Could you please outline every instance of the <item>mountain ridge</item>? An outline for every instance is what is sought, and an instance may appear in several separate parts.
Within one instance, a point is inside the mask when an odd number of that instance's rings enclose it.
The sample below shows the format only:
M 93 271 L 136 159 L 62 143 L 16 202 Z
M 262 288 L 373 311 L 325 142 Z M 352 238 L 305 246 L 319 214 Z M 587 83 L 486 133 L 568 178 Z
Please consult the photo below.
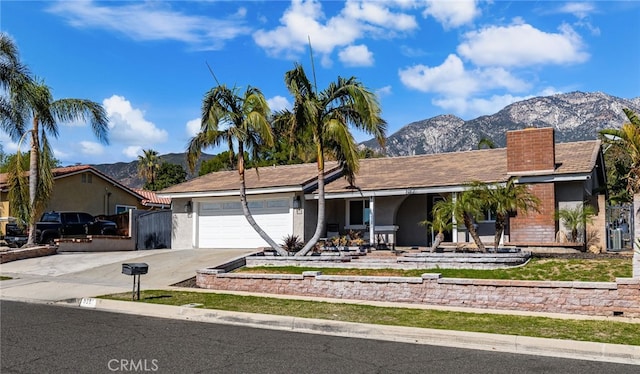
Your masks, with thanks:
M 466 121 L 452 114 L 445 114 L 409 123 L 387 137 L 385 154 L 390 157 L 472 150 L 477 149 L 481 139 L 488 139 L 497 147 L 504 147 L 506 143 L 506 131 L 531 127 L 554 127 L 556 142 L 564 142 L 596 139 L 599 131 L 606 128 L 620 128 L 622 124 L 628 121 L 621 108 L 628 108 L 640 114 L 640 97 L 626 99 L 599 92 L 576 92 L 535 97 L 509 104 L 499 111 L 490 115 L 485 115 Z M 144 182 L 137 174 L 137 160 L 129 162 L 93 165 L 97 169 L 130 187 L 141 187 Z M 181 165 L 187 170 L 186 153 L 170 153 L 159 156 L 162 161 Z M 379 152 L 383 151 L 374 139 L 360 143 L 360 147 L 367 147 Z M 215 156 L 203 153 L 196 170 L 202 162 Z M 188 173 L 187 180 L 198 175 Z
M 448 152 L 477 149 L 481 139 L 490 139 L 498 148 L 506 145 L 506 131 L 531 127 L 554 127 L 557 142 L 563 142 L 596 139 L 599 131 L 606 128 L 619 128 L 627 119 L 621 108 L 627 108 L 640 113 L 640 97 L 629 99 L 620 98 L 601 92 L 588 93 L 576 91 L 569 93 L 535 97 L 510 104 L 494 114 L 481 116 L 467 121 L 453 115 L 441 115 L 408 124 L 387 137 L 385 154 L 392 157 L 396 156 Z M 361 142 L 361 146 L 371 148 L 379 152 L 383 151 L 374 139 Z

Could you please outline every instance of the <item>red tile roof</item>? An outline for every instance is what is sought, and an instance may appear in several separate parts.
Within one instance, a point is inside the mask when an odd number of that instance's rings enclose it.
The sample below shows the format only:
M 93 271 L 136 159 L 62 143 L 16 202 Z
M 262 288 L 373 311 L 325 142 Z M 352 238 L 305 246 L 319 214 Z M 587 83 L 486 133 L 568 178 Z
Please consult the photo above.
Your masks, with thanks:
M 145 198 L 141 201 L 143 205 L 162 205 L 171 206 L 171 198 L 159 198 L 155 192 L 142 189 L 132 188 L 133 191 Z

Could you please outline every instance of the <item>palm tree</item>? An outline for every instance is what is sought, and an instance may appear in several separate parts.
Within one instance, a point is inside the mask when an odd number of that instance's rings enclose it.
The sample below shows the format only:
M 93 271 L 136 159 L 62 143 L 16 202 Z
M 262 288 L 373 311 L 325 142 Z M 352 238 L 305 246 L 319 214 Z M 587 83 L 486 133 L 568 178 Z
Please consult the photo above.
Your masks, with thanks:
M 577 243 L 579 231 L 585 229 L 587 225 L 591 223 L 596 212 L 594 208 L 590 205 L 582 204 L 573 208 L 567 208 L 558 210 L 555 214 L 556 220 L 560 220 L 563 224 L 570 232 L 570 238 L 572 242 Z
M 430 249 L 431 252 L 434 252 L 445 239 L 444 233 L 452 230 L 453 225 L 451 219 L 451 214 L 447 214 L 436 212 L 437 209 L 447 209 L 442 206 L 434 206 L 433 218 L 431 221 L 427 220 L 419 222 L 420 225 L 429 227 L 436 231 L 437 233 Z
M 32 82 L 28 68 L 20 62 L 18 49 L 12 39 L 6 33 L 0 33 L 0 89 L 2 89 L 0 99 L 0 126 L 12 139 L 17 140 L 21 137 L 24 132 L 24 125 L 26 122 L 24 118 L 24 104 L 30 100 L 26 96 L 30 93 L 24 87 Z
M 146 182 L 145 185 L 153 185 L 155 181 L 160 164 L 160 160 L 158 156 L 158 152 L 152 149 L 143 150 L 143 155 L 138 155 L 138 161 L 137 170 L 139 175 L 144 178 Z
M 482 216 L 484 203 L 477 187 L 470 186 L 470 189 L 461 192 L 456 195 L 451 194 L 443 200 L 436 202 L 433 208 L 433 221 L 442 224 L 445 222 L 449 222 L 453 219 L 457 222 L 462 222 L 477 246 L 479 251 L 486 252 L 486 249 L 480 238 L 474 223 L 476 219 Z
M 31 120 L 31 140 L 30 153 L 28 207 L 15 210 L 26 215 L 25 219 L 29 224 L 29 236 L 27 245 L 33 245 L 35 241 L 35 226 L 36 218 L 46 204 L 51 194 L 53 183 L 52 170 L 54 157 L 46 135 L 58 136 L 58 122 L 64 122 L 80 120 L 89 122 L 98 140 L 106 144 L 108 143 L 108 124 L 105 111 L 100 104 L 84 99 L 67 99 L 53 100 L 50 90 L 43 82 L 37 82 L 31 79 L 25 66 L 18 61 L 17 48 L 6 35 L 0 34 L 0 81 L 7 95 L 2 97 L 0 108 L 2 127 L 14 140 L 24 136 L 28 121 Z M 9 178 L 11 190 L 15 189 L 13 196 L 24 197 L 23 191 L 26 187 L 23 177 L 24 173 L 16 161 L 15 178 Z M 13 207 L 25 200 L 21 198 L 11 203 Z M 18 151 L 17 161 L 21 157 Z
M 604 129 L 599 132 L 604 138 L 605 142 L 622 150 L 627 154 L 631 162 L 630 168 L 626 176 L 627 182 L 627 189 L 632 193 L 640 192 L 640 118 L 631 110 L 624 108 L 623 110 L 629 121 L 623 124 L 620 129 Z
M 102 106 L 91 100 L 70 98 L 54 100 L 48 87 L 42 82 L 25 85 L 25 89 L 30 92 L 25 96 L 29 101 L 22 103 L 23 113 L 22 117 L 31 119 L 32 128 L 29 132 L 31 136 L 29 178 L 29 211 L 28 221 L 30 229 L 27 246 L 35 244 L 35 222 L 50 197 L 53 185 L 53 176 L 51 171 L 54 159 L 47 135 L 58 137 L 58 122 L 65 122 L 78 120 L 89 122 L 96 138 L 104 144 L 108 144 L 108 122 L 106 114 Z M 17 129 L 25 124 L 16 124 Z M 18 184 L 9 188 L 19 188 Z
M 540 201 L 530 190 L 528 186 L 520 184 L 516 184 L 514 179 L 510 178 L 505 184 L 493 184 L 489 185 L 478 182 L 475 183 L 480 194 L 480 198 L 485 202 L 484 209 L 489 210 L 495 213 L 495 225 L 494 248 L 498 248 L 501 239 L 505 229 L 509 215 L 517 212 L 526 213 L 532 210 L 538 211 Z
M 386 123 L 381 117 L 381 109 L 375 95 L 353 77 L 346 79 L 340 77 L 319 93 L 308 78 L 301 65 L 295 64 L 294 69 L 285 73 L 285 84 L 295 100 L 292 111 L 283 111 L 275 121 L 284 121 L 292 133 L 302 132 L 312 135 L 318 171 L 318 208 L 317 225 L 314 235 L 296 255 L 304 256 L 313 248 L 321 236 L 325 223 L 325 207 L 324 184 L 325 160 L 330 157 L 338 161 L 347 179 L 352 185 L 359 167 L 358 148 L 349 128 L 350 125 L 375 137 L 381 146 L 384 146 Z
M 629 170 L 626 176 L 627 182 L 627 189 L 633 196 L 633 205 L 636 210 L 635 215 L 640 205 L 640 118 L 631 110 L 624 108 L 623 110 L 629 122 L 623 124 L 620 129 L 606 129 L 599 132 L 604 138 L 607 143 L 618 148 L 628 155 L 630 162 Z M 633 264 L 633 277 L 640 278 L 640 249 L 634 251 Z M 634 236 L 637 236 L 640 230 L 638 224 L 640 220 L 635 220 L 634 229 Z M 635 243 L 637 239 L 632 240 Z
M 289 254 L 279 246 L 255 221 L 248 207 L 246 195 L 245 170 L 245 152 L 256 157 L 261 147 L 274 145 L 274 139 L 272 129 L 268 119 L 270 111 L 265 98 L 259 89 L 249 86 L 242 96 L 235 87 L 231 89 L 224 85 L 218 85 L 207 92 L 203 100 L 202 112 L 201 129 L 189 142 L 187 150 L 187 159 L 190 170 L 194 171 L 196 163 L 204 148 L 217 146 L 224 142 L 228 145 L 231 161 L 237 154 L 237 168 L 240 179 L 240 199 L 245 217 L 249 223 L 260 236 L 264 240 L 281 255 L 285 256 Z M 234 145 L 238 147 L 234 153 Z

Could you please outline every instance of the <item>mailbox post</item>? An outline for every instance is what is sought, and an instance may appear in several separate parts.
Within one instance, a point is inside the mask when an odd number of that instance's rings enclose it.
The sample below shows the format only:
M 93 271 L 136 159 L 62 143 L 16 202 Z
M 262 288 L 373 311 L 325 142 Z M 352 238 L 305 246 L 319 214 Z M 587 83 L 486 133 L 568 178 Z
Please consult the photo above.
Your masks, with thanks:
M 133 276 L 133 283 L 132 300 L 140 300 L 140 275 L 147 274 L 148 270 L 148 264 L 144 263 L 123 263 L 122 266 L 122 274 L 129 275 Z M 136 290 L 136 283 L 137 285 L 137 293 Z

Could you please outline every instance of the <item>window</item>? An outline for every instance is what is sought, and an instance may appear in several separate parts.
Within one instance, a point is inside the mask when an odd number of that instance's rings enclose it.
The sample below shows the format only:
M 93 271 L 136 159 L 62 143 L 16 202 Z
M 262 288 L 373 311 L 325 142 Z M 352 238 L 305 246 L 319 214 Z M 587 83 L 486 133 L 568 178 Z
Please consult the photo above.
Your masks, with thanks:
M 120 214 L 126 212 L 130 210 L 134 210 L 137 208 L 134 206 L 120 205 L 116 205 L 115 212 L 116 214 Z
M 82 183 L 91 184 L 92 182 L 92 174 L 90 173 L 83 173 L 81 177 L 81 181 Z
M 494 211 L 490 210 L 487 210 L 483 211 L 482 215 L 478 221 L 481 222 L 495 222 L 496 218 L 496 215 Z
M 348 216 L 349 220 L 348 225 L 351 226 L 365 226 L 369 224 L 369 218 L 370 213 L 369 200 L 352 200 L 348 201 Z

